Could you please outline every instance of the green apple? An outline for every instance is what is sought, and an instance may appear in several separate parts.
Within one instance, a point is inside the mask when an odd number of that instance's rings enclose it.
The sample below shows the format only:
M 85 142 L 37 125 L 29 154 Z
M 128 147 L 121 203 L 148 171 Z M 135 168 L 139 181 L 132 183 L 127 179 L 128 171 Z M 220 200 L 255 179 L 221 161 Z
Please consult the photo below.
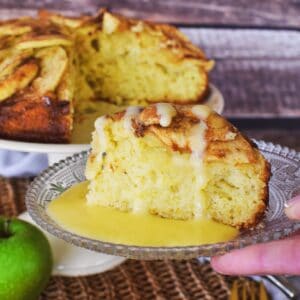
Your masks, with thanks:
M 39 295 L 46 285 L 51 274 L 52 266 L 52 256 L 49 242 L 42 232 L 36 227 L 24 221 L 16 219 L 8 219 L 0 216 L 0 300 L 33 300 L 38 299 Z

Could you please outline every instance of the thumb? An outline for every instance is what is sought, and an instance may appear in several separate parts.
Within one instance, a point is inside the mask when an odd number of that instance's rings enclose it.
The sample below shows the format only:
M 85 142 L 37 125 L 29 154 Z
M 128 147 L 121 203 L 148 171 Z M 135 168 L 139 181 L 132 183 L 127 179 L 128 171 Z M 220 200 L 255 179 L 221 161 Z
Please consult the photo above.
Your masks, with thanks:
M 296 220 L 300 220 L 300 195 L 297 196 L 293 198 L 289 201 L 288 201 L 286 205 L 285 212 L 288 217 L 288 218 Z

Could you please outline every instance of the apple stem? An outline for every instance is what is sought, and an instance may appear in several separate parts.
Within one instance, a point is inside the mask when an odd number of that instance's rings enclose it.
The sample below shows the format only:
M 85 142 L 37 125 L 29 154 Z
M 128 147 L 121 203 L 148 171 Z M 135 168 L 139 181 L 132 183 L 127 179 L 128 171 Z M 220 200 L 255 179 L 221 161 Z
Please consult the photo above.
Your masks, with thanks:
M 11 220 L 9 219 L 5 219 L 4 226 L 4 232 L 8 237 L 9 233 L 9 226 L 11 222 Z
M 2 233 L 0 230 L 0 238 L 1 236 L 5 238 L 10 236 L 9 227 L 9 226 L 11 222 L 11 220 L 9 219 L 5 219 L 4 222 L 3 229 Z

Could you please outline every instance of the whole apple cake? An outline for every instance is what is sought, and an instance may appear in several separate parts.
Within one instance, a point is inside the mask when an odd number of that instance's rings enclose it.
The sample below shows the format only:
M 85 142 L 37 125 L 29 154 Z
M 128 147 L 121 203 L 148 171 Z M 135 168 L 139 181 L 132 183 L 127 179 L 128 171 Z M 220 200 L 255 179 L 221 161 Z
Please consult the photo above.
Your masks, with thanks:
M 213 66 L 213 61 L 207 59 L 203 51 L 195 46 L 180 32 L 172 26 L 156 24 L 139 20 L 129 19 L 119 15 L 112 14 L 102 9 L 96 16 L 88 17 L 69 18 L 42 10 L 36 18 L 26 17 L 0 23 L 0 138 L 53 143 L 70 142 L 73 120 L 73 113 L 88 101 L 99 101 L 122 106 L 127 105 L 145 105 L 149 103 L 166 102 L 181 104 L 201 102 L 208 90 L 208 73 Z

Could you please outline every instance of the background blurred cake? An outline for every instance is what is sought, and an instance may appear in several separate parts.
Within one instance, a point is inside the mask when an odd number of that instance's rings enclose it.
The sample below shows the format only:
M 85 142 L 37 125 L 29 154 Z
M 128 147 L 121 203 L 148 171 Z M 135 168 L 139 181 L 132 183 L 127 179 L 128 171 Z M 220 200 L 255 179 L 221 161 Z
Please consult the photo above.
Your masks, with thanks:
M 225 224 L 246 228 L 255 224 L 263 214 L 266 207 L 268 194 L 269 166 L 267 162 L 254 145 L 226 120 L 204 105 L 182 106 L 160 103 L 143 108 L 135 107 L 129 107 L 126 111 L 99 118 L 95 124 L 96 128 L 93 134 L 92 150 L 86 168 L 86 176 L 90 182 L 87 200 L 90 205 L 98 205 L 111 206 L 124 211 L 129 211 L 156 214 L 166 218 L 183 219 L 191 219 L 199 217 L 205 217 L 212 218 Z
M 74 94 L 74 74 L 72 70 L 71 47 L 73 43 L 67 28 L 63 28 L 42 19 L 21 18 L 0 24 L 0 137 L 32 141 L 47 141 L 51 142 L 68 141 L 72 124 L 72 118 L 73 106 L 72 101 Z
M 68 18 L 44 11 L 40 12 L 37 18 L 22 18 L 0 23 L 0 138 L 48 142 L 70 142 L 74 110 L 84 113 L 89 107 L 88 103 L 95 100 L 108 103 L 106 113 L 118 110 L 119 106 L 134 104 L 145 105 L 152 102 L 195 103 L 201 101 L 207 92 L 208 84 L 207 72 L 213 67 L 213 62 L 207 60 L 201 50 L 190 43 L 186 37 L 173 27 L 129 19 L 101 10 L 96 17 Z

